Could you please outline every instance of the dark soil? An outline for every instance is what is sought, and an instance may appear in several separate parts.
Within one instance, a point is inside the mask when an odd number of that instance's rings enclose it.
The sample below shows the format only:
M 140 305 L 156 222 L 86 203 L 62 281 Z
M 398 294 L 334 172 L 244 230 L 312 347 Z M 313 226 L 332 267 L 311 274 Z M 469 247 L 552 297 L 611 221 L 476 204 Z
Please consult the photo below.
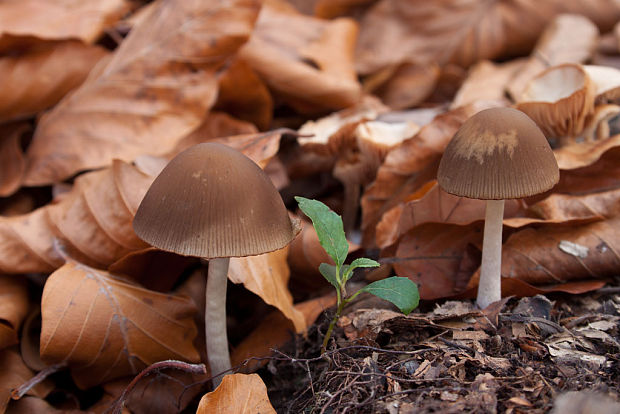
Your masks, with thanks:
M 280 352 L 259 373 L 267 385 L 271 402 L 278 413 L 547 413 L 556 405 L 556 412 L 583 412 L 584 404 L 602 414 L 620 412 L 617 403 L 620 397 L 620 288 L 609 288 L 581 296 L 559 296 L 507 299 L 479 312 L 470 301 L 451 301 L 407 316 L 385 309 L 356 309 L 341 319 L 330 349 L 321 357 L 319 348 L 329 320 L 324 315 L 305 338 L 300 336 Z M 588 390 L 593 393 L 568 394 L 562 401 L 557 398 L 562 392 Z M 560 404 L 570 407 L 561 411 Z

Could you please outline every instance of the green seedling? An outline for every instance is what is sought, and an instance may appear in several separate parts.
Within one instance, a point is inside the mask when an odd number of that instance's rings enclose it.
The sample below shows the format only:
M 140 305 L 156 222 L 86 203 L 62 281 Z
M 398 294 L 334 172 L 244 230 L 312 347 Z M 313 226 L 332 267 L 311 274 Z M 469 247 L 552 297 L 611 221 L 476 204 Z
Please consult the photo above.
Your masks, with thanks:
M 347 297 L 346 284 L 356 268 L 364 268 L 379 267 L 379 263 L 371 259 L 365 258 L 358 258 L 349 264 L 345 264 L 349 246 L 345 236 L 341 217 L 320 201 L 308 199 L 301 197 L 295 197 L 302 212 L 310 218 L 316 231 L 321 245 L 327 253 L 334 260 L 335 265 L 323 263 L 319 266 L 319 270 L 328 282 L 336 288 L 337 296 L 337 310 L 327 330 L 322 346 L 322 351 L 325 352 L 334 327 L 346 305 L 356 298 L 361 292 L 367 292 L 390 302 L 396 306 L 406 315 L 418 306 L 419 296 L 417 285 L 405 277 L 392 277 L 373 282 Z

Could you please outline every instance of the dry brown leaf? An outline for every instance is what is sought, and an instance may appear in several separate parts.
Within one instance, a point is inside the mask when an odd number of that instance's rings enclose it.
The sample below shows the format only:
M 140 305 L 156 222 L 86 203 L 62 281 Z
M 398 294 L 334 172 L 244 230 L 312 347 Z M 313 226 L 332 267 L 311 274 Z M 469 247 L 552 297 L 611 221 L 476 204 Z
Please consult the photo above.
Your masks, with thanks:
M 406 140 L 400 145 L 390 151 L 378 171 L 375 181 L 367 187 L 362 198 L 362 226 L 364 245 L 369 246 L 374 245 L 375 227 L 385 212 L 403 201 L 424 184 L 436 177 L 436 170 L 443 151 L 454 134 L 465 120 L 480 110 L 485 109 L 488 103 L 478 102 L 478 103 L 462 107 L 437 116 L 428 124 L 423 127 L 413 138 Z
M 50 42 L 19 54 L 14 54 L 0 58 L 0 87 L 4 92 L 0 101 L 0 121 L 24 118 L 35 114 L 54 105 L 62 99 L 67 93 L 81 84 L 98 61 L 108 54 L 102 47 L 89 45 L 76 41 L 65 41 L 63 42 Z
M 119 18 L 129 10 L 129 3 L 125 0 L 85 0 L 81 1 L 67 0 L 8 0 L 0 3 L 0 36 L 0 43 L 5 43 L 7 36 L 33 37 L 50 40 L 57 40 L 75 38 L 91 43 L 97 40 L 102 34 L 105 28 L 112 26 Z
M 447 224 L 428 223 L 417 227 L 404 235 L 397 246 L 393 261 L 394 270 L 398 276 L 408 277 L 418 285 L 421 298 L 430 300 L 450 296 L 463 291 L 473 272 L 479 264 L 480 257 L 473 259 L 468 251 L 468 245 L 479 245 L 482 240 L 483 223 L 479 221 L 466 226 Z
M 496 101 L 501 102 L 505 105 L 509 104 L 506 96 L 506 88 L 509 82 L 516 74 L 521 72 L 525 63 L 522 59 L 516 59 L 505 63 L 497 64 L 486 60 L 479 62 L 470 68 L 468 76 L 461 86 L 449 107 L 454 108 L 473 103 L 479 100 Z
M 267 393 L 267 389 L 261 378 L 256 374 L 232 374 L 224 377 L 221 384 L 212 392 L 205 394 L 202 398 L 196 412 L 198 414 L 218 413 L 219 414 L 243 414 L 247 413 L 276 414 L 269 400 Z
M 145 367 L 155 362 L 167 359 L 178 359 L 193 362 L 199 361 L 199 355 L 192 343 L 197 331 L 193 319 L 196 309 L 189 298 L 156 293 L 122 281 L 110 274 L 73 261 L 69 261 L 48 278 L 43 292 L 41 305 L 42 319 L 41 342 L 41 357 L 47 363 L 65 362 L 69 364 L 76 384 L 82 388 L 87 388 L 118 377 L 136 374 Z
M 612 189 L 620 186 L 620 134 L 606 140 L 569 145 L 554 151 L 561 172 L 559 183 L 553 191 L 566 193 L 579 194 Z
M 170 151 L 180 139 L 200 125 L 207 111 L 215 101 L 217 93 L 217 81 L 214 73 L 248 38 L 258 13 L 259 3 L 254 0 L 237 0 L 233 3 L 222 3 L 218 1 L 193 0 L 160 2 L 158 7 L 126 38 L 105 67 L 97 68 L 85 83 L 41 119 L 28 151 L 29 165 L 25 181 L 27 185 L 39 185 L 58 182 L 82 170 L 109 165 L 114 157 L 130 161 L 144 153 L 160 155 Z
M 269 92 L 266 86 L 251 67 L 243 59 L 236 58 L 226 69 L 219 79 L 219 88 L 218 99 L 213 109 L 226 112 L 237 118 L 250 122 L 257 126 L 261 130 L 266 130 L 270 126 L 273 114 L 273 101 Z
M 272 354 L 272 350 L 281 347 L 292 338 L 294 331 L 294 327 L 289 319 L 285 318 L 280 312 L 271 312 L 234 350 L 231 356 L 232 364 L 237 365 L 242 364 L 246 359 L 254 357 L 259 358 L 266 357 Z M 319 315 L 330 307 L 336 304 L 336 295 L 333 293 L 296 304 L 295 309 L 302 313 L 304 317 L 306 325 L 309 326 L 315 322 Z M 263 360 L 249 360 L 242 368 L 243 372 L 252 372 L 269 362 L 264 358 Z
M 26 413 L 49 414 L 76 414 L 83 413 L 83 411 L 76 409 L 58 409 L 54 407 L 45 400 L 41 398 L 30 396 L 26 396 L 16 401 L 12 401 L 9 405 L 6 414 L 22 414 Z
M 26 280 L 22 277 L 18 276 L 0 275 L 0 349 L 19 343 L 18 334 L 21 325 L 28 313 L 29 303 L 29 298 Z
M 598 0 L 594 2 L 583 2 L 579 0 L 552 0 L 541 2 L 533 0 L 519 1 L 440 0 L 431 2 L 418 0 L 404 2 L 396 0 L 381 0 L 374 4 L 363 17 L 361 21 L 356 61 L 358 71 L 363 74 L 371 73 L 387 66 L 413 60 L 417 63 L 437 62 L 441 64 L 452 62 L 467 66 L 481 59 L 491 59 L 528 53 L 549 20 L 561 13 L 581 14 L 589 18 L 605 31 L 610 29 L 620 17 L 620 6 L 612 0 Z
M 292 296 L 287 288 L 290 272 L 287 261 L 288 247 L 276 251 L 258 256 L 241 257 L 230 259 L 228 278 L 234 283 L 243 283 L 245 288 L 256 294 L 268 304 L 278 308 L 286 317 L 292 321 L 296 332 L 303 332 L 307 328 L 302 314 L 294 308 Z
M 300 14 L 291 6 L 275 1 L 269 1 L 264 4 L 250 41 L 240 50 L 240 56 L 262 77 L 269 87 L 286 99 L 300 111 L 311 112 L 328 109 L 339 109 L 353 105 L 361 98 L 361 89 L 353 65 L 354 46 L 357 33 L 357 26 L 355 22 L 346 18 L 327 21 Z
M 316 0 L 316 3 L 314 7 L 314 14 L 319 17 L 328 19 L 345 15 L 350 13 L 355 8 L 374 2 L 376 0 Z
M 444 191 L 437 185 L 436 181 L 432 181 L 410 197 L 404 204 L 400 204 L 385 213 L 377 225 L 376 232 L 376 240 L 378 248 L 385 248 L 396 242 L 399 237 L 417 226 L 428 222 L 457 224 L 464 225 L 479 220 L 484 220 L 486 204 L 484 200 L 473 199 L 455 196 Z M 505 201 L 504 217 L 512 217 L 524 212 L 525 206 L 521 200 L 515 199 Z
M 545 225 L 534 228 L 529 227 L 512 234 L 504 244 L 502 252 L 502 277 L 515 279 L 534 286 L 548 287 L 546 289 L 556 289 L 566 282 L 595 281 L 596 286 L 603 284 L 600 279 L 617 275 L 620 270 L 620 238 L 617 230 L 620 223 L 619 217 L 580 226 L 568 225 Z M 477 286 L 479 271 L 470 280 L 468 287 Z
M 8 348 L 0 351 L 0 367 L 3 367 L 0 371 L 0 414 L 6 411 L 8 404 L 11 399 L 11 390 L 21 385 L 32 378 L 34 374 L 23 362 L 18 352 L 12 348 Z M 28 391 L 27 395 L 32 395 L 43 398 L 53 389 L 53 385 L 46 381 L 39 384 Z
M 513 99 L 518 100 L 527 83 L 533 78 L 548 67 L 566 63 L 584 63 L 592 58 L 599 39 L 599 30 L 590 20 L 583 16 L 563 14 L 558 16 L 549 23 L 540 37 L 527 62 L 510 82 L 507 89 Z
M 26 168 L 25 158 L 22 151 L 21 140 L 23 133 L 31 128 L 22 122 L 17 124 L 11 124 L 0 126 L 0 197 L 6 197 L 12 194 L 18 190 L 21 184 L 23 175 Z
M 620 215 L 620 189 L 581 195 L 553 194 L 541 201 L 529 207 L 530 211 L 534 212 L 536 216 L 548 222 L 554 222 L 559 223 L 566 221 L 578 219 L 593 218 L 601 220 L 607 218 L 615 217 Z
M 389 78 L 376 87 L 369 88 L 372 83 L 372 79 L 367 79 L 364 83 L 364 87 L 365 91 L 374 93 L 388 106 L 392 109 L 399 110 L 415 106 L 421 103 L 431 95 L 440 76 L 440 67 L 435 64 L 421 65 L 405 63 L 393 68 L 387 68 L 389 71 Z
M 321 246 L 316 231 L 310 222 L 306 220 L 302 220 L 302 229 L 299 235 L 293 240 L 289 246 L 288 262 L 291 270 L 291 276 L 292 282 L 297 288 L 307 292 L 317 291 L 319 288 L 327 286 L 327 282 L 318 270 L 320 263 L 326 263 L 333 264 L 333 261 Z

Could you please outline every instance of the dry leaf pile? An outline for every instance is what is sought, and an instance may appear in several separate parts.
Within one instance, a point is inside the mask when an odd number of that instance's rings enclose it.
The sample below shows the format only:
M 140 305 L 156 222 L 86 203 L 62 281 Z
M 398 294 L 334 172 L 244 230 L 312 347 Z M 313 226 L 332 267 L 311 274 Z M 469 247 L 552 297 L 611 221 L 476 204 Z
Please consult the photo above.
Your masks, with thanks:
M 546 412 L 561 391 L 594 388 L 618 396 L 618 284 L 620 261 L 620 6 L 613 0 L 492 1 L 300 0 L 155 0 L 13 0 L 0 3 L 0 124 L 0 413 L 68 411 L 102 413 L 122 398 L 125 412 L 242 412 L 244 406 L 260 407 L 262 413 L 282 410 L 404 412 Z M 291 246 L 271 254 L 231 260 L 228 328 L 234 365 L 247 374 L 267 364 L 266 357 L 300 333 L 296 359 L 305 358 L 300 372 L 285 367 L 300 365 L 281 353 L 261 373 L 267 385 L 256 375 L 227 377 L 219 390 L 210 394 L 210 372 L 161 369 L 147 379 L 131 382 L 144 368 L 163 360 L 204 363 L 204 267 L 196 260 L 156 250 L 135 236 L 131 222 L 146 191 L 168 160 L 192 145 L 210 140 L 242 151 L 268 173 L 293 216 L 297 213 L 293 195 L 320 199 L 343 215 L 352 256 L 371 256 L 383 263 L 379 270 L 354 276 L 358 284 L 395 274 L 415 281 L 426 304 L 473 297 L 479 275 L 484 203 L 443 193 L 435 179 L 444 149 L 459 126 L 477 111 L 494 106 L 515 106 L 536 121 L 551 143 L 560 168 L 560 183 L 545 195 L 506 202 L 502 266 L 503 296 L 555 295 L 556 301 L 542 317 L 515 299 L 505 308 L 463 311 L 466 300 L 405 318 L 378 309 L 352 310 L 342 321 L 328 365 L 317 364 L 320 326 L 307 330 L 335 301 L 317 267 L 328 260 L 309 222 Z M 584 295 L 584 302 L 561 294 Z M 586 298 L 605 300 L 597 305 Z

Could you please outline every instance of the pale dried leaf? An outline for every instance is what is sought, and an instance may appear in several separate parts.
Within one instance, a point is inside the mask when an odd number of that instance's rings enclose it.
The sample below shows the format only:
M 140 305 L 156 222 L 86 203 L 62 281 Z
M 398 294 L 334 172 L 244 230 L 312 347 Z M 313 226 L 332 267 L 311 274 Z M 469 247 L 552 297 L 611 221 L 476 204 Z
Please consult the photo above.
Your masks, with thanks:
M 386 105 L 395 110 L 399 110 L 416 106 L 425 101 L 432 94 L 440 75 L 440 67 L 436 64 L 420 65 L 416 64 L 404 63 L 390 70 L 390 75 L 388 79 L 376 88 L 368 89 L 368 79 L 364 85 L 364 89 L 377 95 Z
M 26 280 L 22 277 L 18 276 L 0 275 L 0 350 L 18 343 L 18 333 L 22 323 L 27 315 L 29 306 L 29 298 Z
M 0 121 L 19 119 L 33 115 L 54 105 L 70 91 L 81 84 L 98 61 L 108 54 L 102 47 L 87 45 L 77 41 L 65 41 L 56 43 L 50 43 L 43 47 L 0 58 L 0 87 L 4 92 L 0 100 Z
M 302 332 L 307 328 L 302 314 L 294 308 L 292 297 L 287 287 L 290 273 L 287 261 L 288 247 L 269 253 L 257 256 L 231 258 L 228 277 L 233 283 L 243 283 L 245 288 L 256 294 L 267 303 L 279 309 L 286 317 L 292 321 L 296 332 Z
M 178 359 L 197 363 L 199 356 L 192 343 L 197 333 L 193 318 L 196 310 L 189 298 L 156 293 L 122 281 L 107 273 L 70 260 L 49 277 L 44 288 L 41 305 L 42 319 L 41 342 L 41 356 L 46 363 L 67 362 L 71 368 L 74 379 L 79 386 L 85 388 L 126 375 L 134 375 L 147 366 L 155 362 L 167 359 Z
M 57 40 L 75 38 L 91 43 L 97 40 L 102 34 L 105 28 L 112 26 L 119 18 L 129 10 L 129 3 L 125 0 L 84 0 L 80 1 L 70 0 L 8 0 L 0 3 L 0 42 L 6 42 L 6 36 L 35 37 L 50 40 Z
M 240 50 L 240 56 L 262 77 L 269 87 L 302 111 L 309 110 L 339 109 L 353 105 L 361 98 L 361 89 L 353 65 L 354 46 L 357 33 L 357 26 L 355 22 L 345 18 L 328 21 L 302 15 L 291 8 L 270 0 L 263 7 L 250 41 Z
M 28 151 L 29 165 L 25 180 L 28 185 L 39 185 L 57 182 L 85 169 L 109 165 L 114 157 L 129 161 L 144 153 L 160 155 L 169 151 L 186 135 L 200 125 L 205 114 L 215 101 L 217 93 L 217 80 L 214 73 L 248 38 L 258 12 L 259 4 L 254 0 L 237 0 L 232 4 L 215 1 L 192 0 L 160 2 L 158 7 L 125 39 L 106 66 L 95 71 L 84 84 L 41 119 Z
M 581 14 L 589 18 L 604 31 L 610 29 L 620 17 L 620 5 L 612 0 L 599 0 L 594 4 L 590 2 L 558 0 L 539 2 L 534 0 L 518 1 L 441 0 L 432 2 L 417 0 L 404 2 L 396 0 L 383 0 L 375 3 L 361 19 L 356 61 L 358 71 L 364 75 L 388 66 L 410 61 L 418 63 L 437 62 L 441 64 L 453 62 L 466 66 L 483 59 L 492 59 L 528 53 L 549 21 L 561 13 Z
M 467 78 L 461 86 L 449 107 L 454 108 L 473 103 L 479 100 L 495 101 L 502 102 L 507 106 L 509 103 L 506 97 L 506 88 L 509 82 L 516 74 L 521 72 L 525 64 L 522 59 L 516 59 L 505 63 L 499 64 L 484 60 L 471 67 Z
M 266 386 L 257 374 L 232 374 L 224 377 L 221 384 L 212 392 L 205 394 L 202 398 L 196 412 L 198 414 L 218 413 L 219 414 L 243 414 L 247 413 L 276 414 L 268 398 Z
M 591 59 L 598 43 L 599 33 L 598 28 L 586 17 L 578 15 L 561 14 L 549 23 L 540 37 L 527 62 L 510 82 L 507 89 L 513 99 L 518 100 L 528 82 L 548 67 L 566 63 L 583 63 Z

